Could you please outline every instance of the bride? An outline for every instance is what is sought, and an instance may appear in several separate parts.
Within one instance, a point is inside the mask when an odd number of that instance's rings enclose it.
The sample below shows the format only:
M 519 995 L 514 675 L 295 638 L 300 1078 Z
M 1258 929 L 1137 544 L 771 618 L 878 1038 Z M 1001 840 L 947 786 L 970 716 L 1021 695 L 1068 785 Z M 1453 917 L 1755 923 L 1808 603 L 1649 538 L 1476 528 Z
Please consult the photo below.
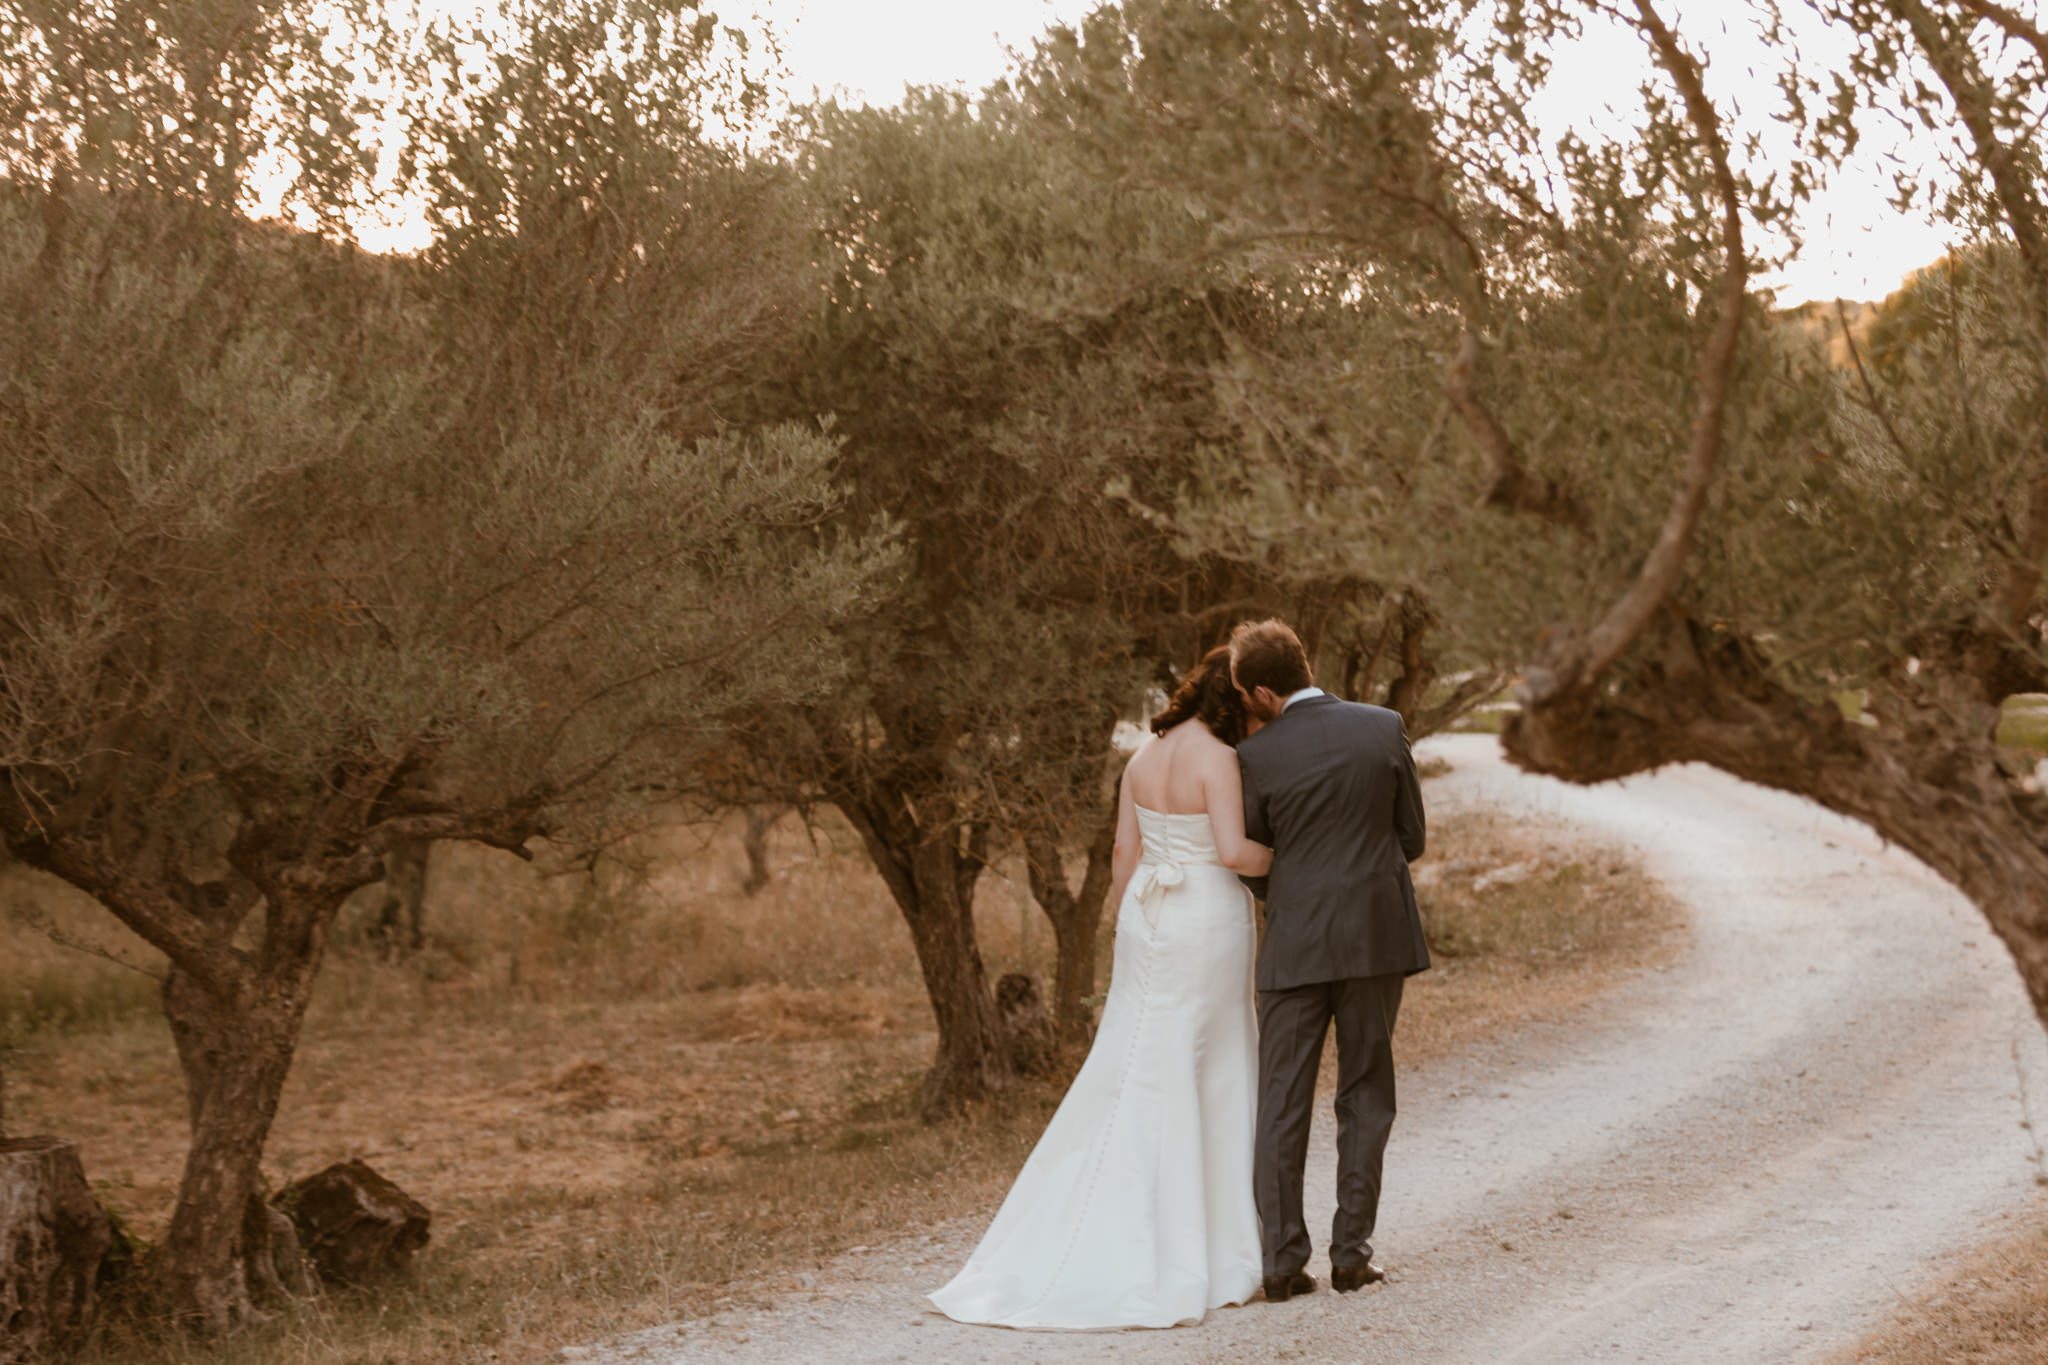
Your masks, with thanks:
M 1247 714 L 1232 681 L 1228 648 L 1208 653 L 1150 725 L 1156 735 L 1129 761 L 1121 781 L 1111 900 L 1118 907 L 1112 980 L 1091 1052 L 972 1257 L 952 1281 L 929 1297 L 941 1312 L 962 1322 L 1040 1329 L 1092 1330 L 1192 1324 L 1212 1308 L 1249 1300 L 1261 1283 L 1261 1250 L 1251 1182 L 1256 1071 L 1253 902 L 1235 874 L 1264 875 L 1272 850 L 1246 839 L 1235 742 L 1244 736 Z

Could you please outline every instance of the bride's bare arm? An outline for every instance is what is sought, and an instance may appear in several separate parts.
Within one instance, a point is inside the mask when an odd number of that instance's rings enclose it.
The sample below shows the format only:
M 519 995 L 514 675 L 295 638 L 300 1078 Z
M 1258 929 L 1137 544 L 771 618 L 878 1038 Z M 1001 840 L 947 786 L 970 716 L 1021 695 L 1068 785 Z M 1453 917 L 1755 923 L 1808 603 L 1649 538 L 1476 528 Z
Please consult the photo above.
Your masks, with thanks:
M 1130 781 L 1130 766 L 1126 764 L 1119 786 L 1117 827 L 1112 852 L 1112 878 L 1108 906 L 1113 920 L 1122 901 L 1125 888 L 1137 868 L 1142 850 L 1142 843 Z
M 1256 877 L 1266 875 L 1271 869 L 1272 849 L 1250 839 L 1245 832 L 1242 780 L 1235 751 L 1219 743 L 1217 753 L 1207 756 L 1203 772 L 1203 788 L 1219 859 L 1228 868 L 1243 875 Z

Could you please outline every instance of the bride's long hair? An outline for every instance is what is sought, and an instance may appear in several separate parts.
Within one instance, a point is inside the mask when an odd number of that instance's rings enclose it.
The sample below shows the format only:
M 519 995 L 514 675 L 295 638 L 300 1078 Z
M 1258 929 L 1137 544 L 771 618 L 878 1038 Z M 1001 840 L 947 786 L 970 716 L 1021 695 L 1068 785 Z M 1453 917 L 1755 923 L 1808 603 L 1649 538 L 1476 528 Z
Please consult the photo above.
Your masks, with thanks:
M 1150 727 L 1154 734 L 1162 734 L 1189 719 L 1201 719 L 1216 737 L 1234 746 L 1246 735 L 1248 716 L 1242 699 L 1233 681 L 1230 648 L 1226 645 L 1211 649 L 1195 667 L 1184 675 L 1165 708 L 1151 719 Z

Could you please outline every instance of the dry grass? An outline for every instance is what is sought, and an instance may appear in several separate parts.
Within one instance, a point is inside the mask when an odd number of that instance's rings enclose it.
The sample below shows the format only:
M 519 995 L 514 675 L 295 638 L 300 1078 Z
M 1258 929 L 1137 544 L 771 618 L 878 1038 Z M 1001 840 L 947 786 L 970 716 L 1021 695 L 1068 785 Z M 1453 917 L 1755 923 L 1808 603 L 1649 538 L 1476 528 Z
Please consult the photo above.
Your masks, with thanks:
M 361 1155 L 435 1209 L 434 1241 L 405 1283 L 300 1306 L 213 1349 L 114 1315 L 84 1359 L 92 1364 L 546 1361 L 559 1346 L 783 1291 L 837 1252 L 994 1204 L 1058 1100 L 1058 1085 L 1026 1085 L 980 1113 L 936 1128 L 915 1122 L 913 1096 L 934 1040 L 906 932 L 848 830 L 831 823 L 808 835 L 791 819 L 776 831 L 770 888 L 743 899 L 736 831 L 664 830 L 597 877 L 541 876 L 502 854 L 438 848 L 429 886 L 431 947 L 408 963 L 385 962 L 368 938 L 369 898 L 344 917 L 266 1158 L 273 1182 Z M 183 1152 L 182 1102 L 174 1059 L 146 977 L 52 944 L 25 916 L 148 968 L 150 956 L 88 904 L 16 869 L 0 872 L 0 1046 L 10 1047 L 10 1127 L 75 1137 L 105 1199 L 146 1239 L 162 1230 Z M 1471 816 L 1431 832 L 1435 851 L 1419 870 L 1440 969 L 1413 982 L 1401 1023 L 1403 1064 L 1421 1065 L 1497 1029 L 1574 1011 L 1614 968 L 1641 965 L 1668 949 L 1677 917 L 1638 875 L 1609 858 L 1552 846 L 1499 820 Z M 1049 970 L 1050 934 L 1015 880 L 987 877 L 976 910 L 989 970 Z M 1504 865 L 1526 874 L 1501 885 L 1474 884 Z
M 1885 1325 L 1836 1358 L 1838 1365 L 2037 1365 L 2048 1356 L 2048 1226 L 2040 1226 L 2048 1207 L 2036 1207 L 2034 1229 L 1978 1250 L 1934 1288 L 1901 1306 Z
M 1403 1002 L 1397 1051 L 1403 1066 L 1424 1065 L 1502 1029 L 1562 1019 L 1576 1011 L 1618 971 L 1647 968 L 1669 960 L 1682 941 L 1683 911 L 1628 859 L 1602 847 L 1559 841 L 1556 832 L 1534 828 L 1491 814 L 1473 812 L 1431 828 L 1431 853 L 1414 871 L 1434 961 L 1433 970 L 1411 980 Z
M 1997 743 L 2013 748 L 2037 752 L 2048 752 L 2048 694 L 2023 694 L 2005 699 L 1997 732 Z

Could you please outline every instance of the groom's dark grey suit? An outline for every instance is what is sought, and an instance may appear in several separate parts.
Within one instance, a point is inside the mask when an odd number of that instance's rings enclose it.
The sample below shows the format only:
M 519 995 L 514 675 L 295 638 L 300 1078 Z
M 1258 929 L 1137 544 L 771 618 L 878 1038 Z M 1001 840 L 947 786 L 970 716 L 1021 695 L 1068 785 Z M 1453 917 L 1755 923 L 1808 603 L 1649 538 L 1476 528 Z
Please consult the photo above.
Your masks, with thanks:
M 1424 853 L 1425 821 L 1418 776 L 1398 712 L 1321 695 L 1301 698 L 1239 747 L 1247 836 L 1275 849 L 1269 877 L 1243 879 L 1266 903 L 1266 925 L 1257 960 L 1260 1071 L 1254 1156 L 1255 1198 L 1261 1224 L 1265 1276 L 1288 1276 L 1304 1268 L 1311 1248 L 1302 1210 L 1303 1170 L 1324 1035 L 1335 1021 L 1338 1047 L 1338 1201 L 1330 1249 L 1332 1266 L 1361 1267 L 1371 1259 L 1385 1145 L 1396 1113 L 1391 1043 L 1405 977 L 1430 964 L 1407 864 Z

